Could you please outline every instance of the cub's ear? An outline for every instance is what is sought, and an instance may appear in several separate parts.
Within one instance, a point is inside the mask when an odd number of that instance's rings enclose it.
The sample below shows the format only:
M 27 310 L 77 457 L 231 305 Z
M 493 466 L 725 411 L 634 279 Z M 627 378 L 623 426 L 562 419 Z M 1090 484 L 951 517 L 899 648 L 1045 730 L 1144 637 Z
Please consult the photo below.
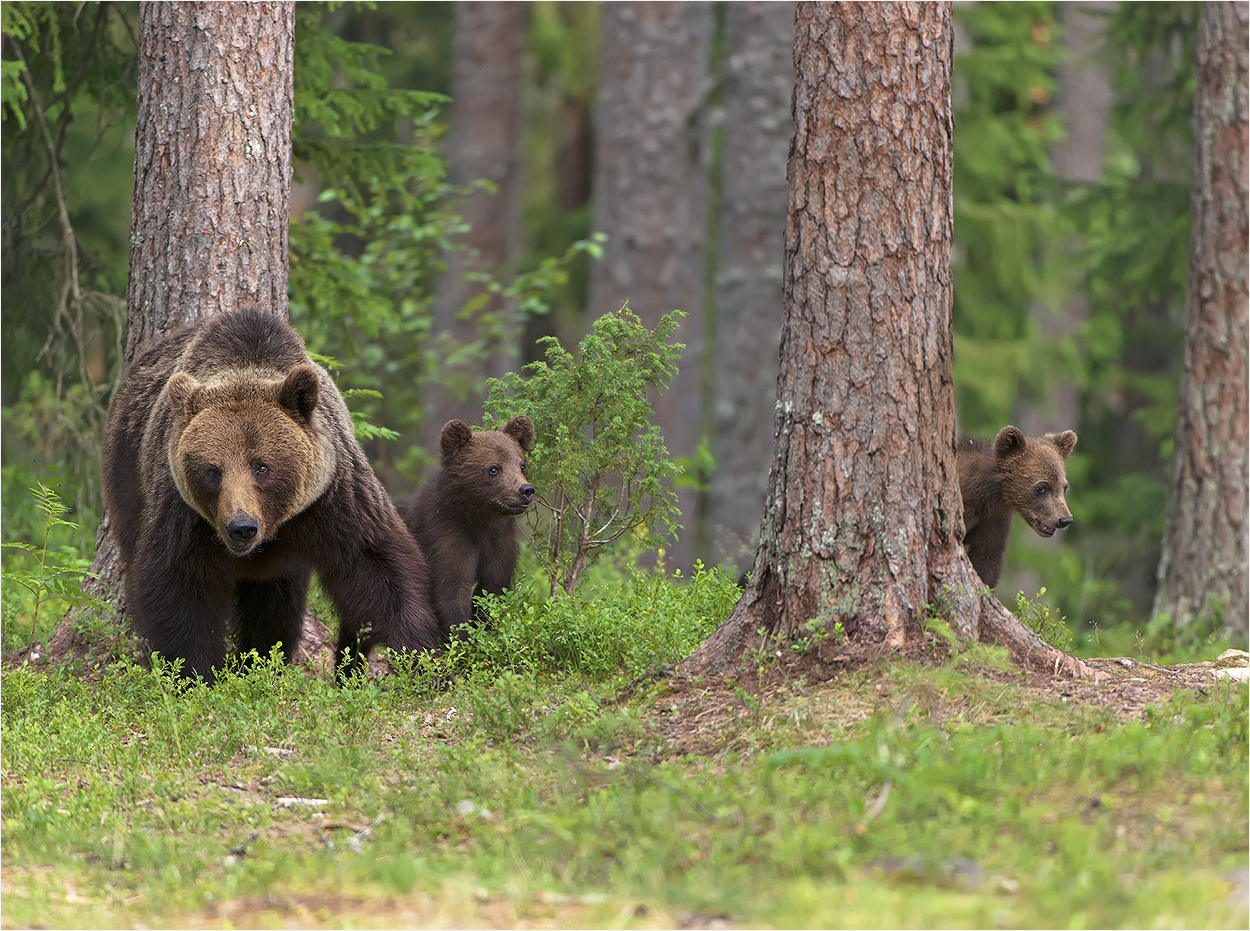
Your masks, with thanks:
M 1069 456 L 1077 442 L 1077 436 L 1074 431 L 1069 430 L 1056 434 L 1047 434 L 1046 439 L 1052 442 L 1065 459 Z
M 305 425 L 309 423 L 318 401 L 319 393 L 319 378 L 317 370 L 309 365 L 300 365 L 290 371 L 279 389 L 277 401 L 280 407 L 298 423 Z
M 172 375 L 167 384 L 166 390 L 175 424 L 186 426 L 202 408 L 202 386 L 194 377 L 184 372 L 177 372 Z
M 440 436 L 440 442 L 441 460 L 444 464 L 452 460 L 472 439 L 472 431 L 465 423 L 457 419 L 449 420 L 443 427 Z
M 994 449 L 997 458 L 1005 458 L 1021 452 L 1025 447 L 1026 441 L 1024 435 L 1018 428 L 1009 425 L 1001 429 L 996 436 L 994 442 Z
M 503 427 L 502 432 L 515 440 L 526 453 L 532 451 L 534 443 L 534 431 L 531 419 L 527 416 L 521 415 L 514 418 Z

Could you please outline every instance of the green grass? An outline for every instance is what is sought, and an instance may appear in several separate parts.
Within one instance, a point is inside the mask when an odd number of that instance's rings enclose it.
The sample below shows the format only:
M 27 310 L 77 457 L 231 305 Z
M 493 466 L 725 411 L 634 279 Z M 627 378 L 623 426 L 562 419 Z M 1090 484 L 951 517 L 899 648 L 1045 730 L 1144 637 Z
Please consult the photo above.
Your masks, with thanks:
M 385 680 L 357 679 L 342 688 L 305 670 L 266 663 L 244 677 L 225 672 L 214 688 L 182 685 L 165 670 L 115 664 L 96 685 L 64 671 L 6 670 L 0 694 L 4 923 L 61 927 L 196 926 L 671 926 L 723 919 L 745 926 L 1245 927 L 1248 915 L 1234 883 L 1247 869 L 1247 701 L 1244 686 L 1181 694 L 1143 720 L 1120 724 L 1111 714 L 1026 694 L 1012 677 L 956 663 L 859 670 L 818 688 L 796 680 L 773 694 L 737 690 L 737 704 L 703 731 L 703 753 L 687 753 L 664 725 L 682 709 L 688 725 L 721 706 L 698 688 L 678 693 L 648 671 L 680 659 L 733 605 L 733 586 L 712 572 L 679 586 L 644 574 L 603 570 L 583 598 L 546 601 L 521 586 L 493 607 L 499 622 L 435 663 L 423 662 Z

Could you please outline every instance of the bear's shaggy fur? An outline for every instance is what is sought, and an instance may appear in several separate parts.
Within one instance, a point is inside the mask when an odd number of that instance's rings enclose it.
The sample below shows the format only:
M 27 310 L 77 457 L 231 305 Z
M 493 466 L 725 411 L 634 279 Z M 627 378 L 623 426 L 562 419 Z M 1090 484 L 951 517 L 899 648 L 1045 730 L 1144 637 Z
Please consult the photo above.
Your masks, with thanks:
M 135 360 L 111 405 L 104 443 L 103 474 L 106 505 L 124 558 L 124 608 L 152 648 L 169 659 L 184 659 L 183 673 L 211 681 L 225 659 L 227 631 L 233 627 L 239 650 L 267 655 L 279 642 L 289 660 L 300 638 L 310 575 L 315 570 L 341 618 L 337 658 L 359 663 L 379 641 L 397 649 L 428 650 L 439 644 L 437 621 L 430 606 L 427 564 L 356 441 L 348 411 L 331 377 L 311 360 L 299 335 L 282 319 L 251 308 L 217 315 L 172 335 Z
M 1063 463 L 1077 443 L 1077 435 L 1071 430 L 1039 437 L 1027 437 L 1013 425 L 1000 430 L 992 444 L 970 439 L 961 442 L 957 452 L 957 469 L 965 522 L 964 544 L 974 567 L 985 584 L 993 589 L 1000 578 L 1009 538 L 1012 513 L 1018 513 L 1041 536 L 1050 537 L 1059 529 L 1068 527 L 1074 521 L 1064 500 L 1068 484 Z
M 527 476 L 526 454 L 533 448 L 534 432 L 530 418 L 518 415 L 498 431 L 473 431 L 459 419 L 446 422 L 440 434 L 440 471 L 416 493 L 398 502 L 399 513 L 429 560 L 434 605 L 444 636 L 450 635 L 473 616 L 473 596 L 483 593 L 499 594 L 510 584 L 518 554 L 515 519 L 528 508 L 536 491 Z

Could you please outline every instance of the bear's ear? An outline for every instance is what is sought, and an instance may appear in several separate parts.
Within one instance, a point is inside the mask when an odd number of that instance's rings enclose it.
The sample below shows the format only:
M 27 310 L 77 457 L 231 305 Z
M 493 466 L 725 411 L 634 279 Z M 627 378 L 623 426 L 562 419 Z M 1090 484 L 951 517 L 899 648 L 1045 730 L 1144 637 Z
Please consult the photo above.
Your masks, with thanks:
M 1067 458 L 1071 453 L 1077 442 L 1077 436 L 1074 431 L 1069 430 L 1058 434 L 1047 434 L 1046 439 L 1050 440 L 1059 451 L 1063 458 Z
M 1026 440 L 1023 434 L 1018 428 L 1009 425 L 1001 429 L 996 436 L 994 442 L 994 449 L 997 458 L 1005 458 L 1021 452 L 1025 447 Z
M 531 419 L 527 416 L 522 415 L 513 418 L 503 428 L 501 432 L 514 439 L 526 453 L 532 451 L 534 443 L 534 431 Z
M 167 384 L 166 390 L 174 420 L 177 424 L 184 425 L 191 421 L 201 408 L 202 386 L 194 377 L 184 372 L 177 372 L 172 375 Z
M 319 377 L 316 369 L 309 365 L 300 365 L 290 371 L 278 391 L 278 405 L 298 423 L 308 424 L 316 407 L 319 395 Z
M 446 463 L 453 459 L 472 439 L 472 430 L 462 421 L 456 419 L 447 422 L 442 428 L 440 439 L 441 461 Z

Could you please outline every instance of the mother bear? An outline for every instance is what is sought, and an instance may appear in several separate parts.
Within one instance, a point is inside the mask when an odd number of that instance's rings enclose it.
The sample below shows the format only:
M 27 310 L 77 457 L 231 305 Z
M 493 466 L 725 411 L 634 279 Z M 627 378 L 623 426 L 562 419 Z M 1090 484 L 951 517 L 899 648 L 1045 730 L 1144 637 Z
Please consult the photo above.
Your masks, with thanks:
M 359 665 L 376 642 L 398 649 L 427 650 L 439 645 L 439 625 L 431 606 L 427 565 L 356 440 L 345 403 L 329 375 L 312 361 L 299 335 L 281 318 L 250 308 L 215 315 L 168 337 L 134 361 L 110 407 L 104 445 L 103 476 L 106 504 L 124 559 L 124 605 L 139 633 L 165 658 L 184 660 L 183 673 L 211 681 L 226 657 L 226 633 L 233 627 L 239 651 L 266 655 L 280 643 L 288 661 L 300 638 L 311 573 L 316 571 L 340 618 L 337 660 Z

